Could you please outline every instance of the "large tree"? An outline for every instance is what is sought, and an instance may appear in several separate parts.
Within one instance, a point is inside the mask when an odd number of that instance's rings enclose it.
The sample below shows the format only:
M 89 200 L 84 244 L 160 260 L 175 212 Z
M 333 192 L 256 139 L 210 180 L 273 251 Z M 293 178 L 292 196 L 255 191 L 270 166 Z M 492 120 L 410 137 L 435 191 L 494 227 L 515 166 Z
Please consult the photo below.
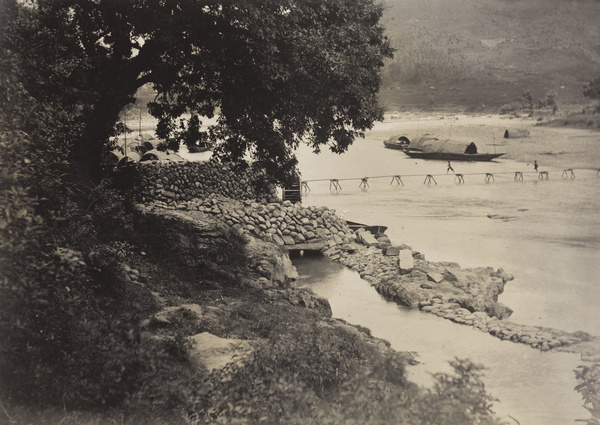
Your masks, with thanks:
M 339 154 L 383 116 L 376 95 L 380 85 L 380 70 L 386 57 L 391 57 L 392 49 L 379 24 L 382 8 L 372 0 L 246 0 L 234 1 L 190 0 L 6 0 L 13 6 L 9 24 L 3 33 L 2 47 L 18 58 L 27 91 L 38 100 L 63 105 L 84 128 L 83 136 L 71 141 L 73 162 L 84 176 L 94 179 L 99 176 L 101 155 L 115 131 L 120 111 L 135 99 L 136 90 L 150 82 L 158 94 L 149 109 L 159 120 L 157 131 L 170 149 L 178 149 L 180 141 L 212 143 L 216 158 L 238 161 L 250 157 L 281 181 L 297 164 L 293 150 L 304 140 L 316 150 L 325 145 Z M 216 125 L 202 126 L 199 117 L 216 117 Z

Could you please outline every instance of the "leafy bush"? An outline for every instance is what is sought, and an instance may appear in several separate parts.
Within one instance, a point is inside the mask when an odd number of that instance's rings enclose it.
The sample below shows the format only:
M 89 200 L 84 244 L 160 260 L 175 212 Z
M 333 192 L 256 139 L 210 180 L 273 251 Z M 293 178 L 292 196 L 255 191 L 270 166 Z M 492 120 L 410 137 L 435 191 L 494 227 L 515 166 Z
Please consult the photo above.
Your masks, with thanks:
M 243 419 L 251 423 L 305 423 L 309 424 L 342 423 L 351 417 L 343 412 L 355 403 L 356 388 L 369 388 L 369 383 L 375 380 L 386 383 L 383 387 L 403 388 L 406 383 L 404 361 L 399 357 L 394 358 L 383 356 L 380 351 L 353 332 L 321 322 L 321 324 L 297 324 L 288 326 L 290 332 L 277 336 L 268 343 L 263 344 L 244 365 L 232 364 L 222 370 L 214 372 L 201 383 L 196 396 L 197 401 L 191 413 L 202 423 L 218 420 L 230 423 Z M 366 397 L 360 405 L 364 406 L 373 400 Z
M 585 422 L 589 425 L 600 425 L 600 363 L 596 363 L 590 367 L 583 365 L 576 368 L 575 373 L 578 384 L 574 389 L 582 395 L 584 402 L 584 407 L 591 413 L 592 417 L 586 420 L 578 420 L 584 422 Z
M 168 407 L 181 399 L 179 385 L 190 375 L 183 356 L 182 339 L 155 341 L 143 339 L 136 325 L 152 302 L 149 293 L 142 293 L 139 286 L 126 282 L 121 275 L 123 261 L 132 248 L 119 240 L 109 243 L 103 241 L 126 238 L 131 223 L 124 197 L 111 190 L 108 182 L 86 191 L 62 177 L 58 171 L 66 166 L 60 152 L 44 156 L 31 135 L 12 129 L 14 119 L 0 113 L 0 338 L 0 393 L 3 398 L 27 404 L 63 405 L 73 407 L 121 406 L 156 399 Z
M 2 395 L 18 402 L 51 405 L 67 405 L 71 408 L 93 408 L 148 404 L 159 400 L 162 407 L 180 406 L 184 399 L 185 386 L 180 385 L 190 377 L 183 334 L 177 333 L 170 339 L 150 339 L 141 334 L 138 324 L 151 301 L 141 304 L 144 295 L 137 285 L 120 280 L 105 266 L 113 261 L 116 267 L 121 263 L 100 250 L 97 274 L 91 273 L 81 254 L 75 250 L 60 247 L 29 262 L 13 264 L 7 271 L 20 272 L 16 279 L 4 282 L 1 286 L 0 338 L 3 342 L 0 352 L 0 378 Z
M 481 368 L 467 360 L 456 360 L 451 363 L 455 370 L 456 375 L 436 374 L 434 389 L 422 390 L 406 381 L 405 360 L 398 353 L 376 349 L 354 334 L 343 329 L 324 326 L 309 327 L 291 326 L 291 333 L 278 338 L 272 343 L 265 343 L 248 359 L 241 363 L 234 363 L 206 377 L 197 388 L 194 405 L 190 407 L 188 414 L 193 423 L 239 423 L 334 424 L 377 424 L 402 423 L 416 425 L 441 424 L 501 424 L 492 411 L 493 398 L 485 391 L 480 372 Z
M 484 383 L 482 379 L 482 366 L 465 359 L 456 359 L 449 364 L 454 368 L 455 375 L 439 373 L 433 375 L 435 381 L 433 389 L 427 390 L 425 397 L 416 401 L 419 423 L 425 425 L 434 425 L 442 423 L 451 424 L 498 424 L 502 423 L 494 415 L 492 408 L 492 402 L 497 400 L 486 392 Z

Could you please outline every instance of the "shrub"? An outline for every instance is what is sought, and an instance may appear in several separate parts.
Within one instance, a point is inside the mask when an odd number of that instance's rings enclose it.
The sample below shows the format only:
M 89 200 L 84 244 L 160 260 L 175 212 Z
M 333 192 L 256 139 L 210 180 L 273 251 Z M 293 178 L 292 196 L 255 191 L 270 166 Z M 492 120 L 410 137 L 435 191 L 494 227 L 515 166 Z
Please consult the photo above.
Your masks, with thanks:
M 578 384 L 574 389 L 582 395 L 584 402 L 584 407 L 592 414 L 591 418 L 584 420 L 579 420 L 577 421 L 585 422 L 589 425 L 600 425 L 600 364 L 597 363 L 590 367 L 584 365 L 576 367 L 575 374 Z
M 163 407 L 179 406 L 185 398 L 181 393 L 186 389 L 179 384 L 188 380 L 189 372 L 183 335 L 179 333 L 168 339 L 149 339 L 144 337 L 137 325 L 145 312 L 138 309 L 128 294 L 138 286 L 129 284 L 132 289 L 121 289 L 117 296 L 124 301 L 111 299 L 115 292 L 107 292 L 96 280 L 92 279 L 80 253 L 66 248 L 57 248 L 53 253 L 43 256 L 45 262 L 29 262 L 30 272 L 12 285 L 2 285 L 2 315 L 0 319 L 0 336 L 2 340 L 0 371 L 1 393 L 14 401 L 27 404 L 64 405 L 75 408 L 119 407 L 160 402 Z
M 455 424 L 501 424 L 500 420 L 493 415 L 492 402 L 497 400 L 487 393 L 482 378 L 482 366 L 465 359 L 455 359 L 449 363 L 454 369 L 455 375 L 439 373 L 433 375 L 435 381 L 433 389 L 427 390 L 425 397 L 416 401 L 419 423 L 425 425 L 433 425 L 442 423 Z
M 391 351 L 384 352 L 352 331 L 342 327 L 328 325 L 324 322 L 317 324 L 302 323 L 298 320 L 287 324 L 288 333 L 274 335 L 270 342 L 262 344 L 244 364 L 231 364 L 223 370 L 214 372 L 202 382 L 198 389 L 196 404 L 191 409 L 192 415 L 201 423 L 213 421 L 218 418 L 226 423 L 244 419 L 249 422 L 314 424 L 337 423 L 374 423 L 361 421 L 366 417 L 364 412 L 359 415 L 360 408 L 373 412 L 389 412 L 377 403 L 388 403 L 395 408 L 394 412 L 400 415 L 401 398 L 387 397 L 399 394 L 408 386 L 405 376 L 405 360 L 399 355 Z
M 77 407 L 121 406 L 146 400 L 158 400 L 169 407 L 182 399 L 178 384 L 168 385 L 171 381 L 183 382 L 190 375 L 184 359 L 181 339 L 155 341 L 143 339 L 137 327 L 140 318 L 151 304 L 150 295 L 142 293 L 137 285 L 128 284 L 120 275 L 123 261 L 131 249 L 125 242 L 102 243 L 98 241 L 124 236 L 130 223 L 123 198 L 104 185 L 85 193 L 65 189 L 67 182 L 60 186 L 45 183 L 34 190 L 44 198 L 35 195 L 24 183 L 36 181 L 22 158 L 18 160 L 12 157 L 16 152 L 28 159 L 29 138 L 17 132 L 1 131 L 0 137 L 0 256 L 0 394 L 2 398 L 22 403 Z M 87 254 L 92 247 L 97 249 L 92 262 Z M 140 305 L 146 296 L 146 304 Z

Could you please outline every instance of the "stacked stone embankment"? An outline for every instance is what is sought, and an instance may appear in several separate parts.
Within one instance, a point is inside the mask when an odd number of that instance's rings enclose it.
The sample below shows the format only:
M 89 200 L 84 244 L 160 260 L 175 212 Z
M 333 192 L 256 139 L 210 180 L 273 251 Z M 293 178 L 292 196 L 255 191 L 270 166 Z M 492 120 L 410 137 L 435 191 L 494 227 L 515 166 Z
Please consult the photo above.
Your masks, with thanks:
M 206 199 L 195 199 L 190 201 L 175 203 L 165 206 L 159 203 L 142 204 L 138 206 L 140 213 L 161 215 L 165 219 L 175 214 L 181 219 L 181 215 L 189 216 L 190 221 L 215 221 L 219 226 L 232 229 L 247 238 L 246 250 L 249 260 L 249 267 L 260 277 L 250 282 L 251 286 L 259 286 L 263 289 L 289 288 L 290 282 L 297 278 L 297 273 L 290 260 L 286 250 L 296 249 L 301 250 L 320 250 L 340 244 L 348 244 L 354 241 L 354 234 L 345 221 L 337 217 L 334 210 L 323 207 L 306 207 L 288 202 L 262 203 L 250 200 L 240 201 L 222 197 L 211 197 Z
M 555 350 L 579 352 L 578 345 L 593 340 L 589 334 L 579 331 L 571 333 L 555 329 L 535 326 L 525 326 L 505 320 L 512 312 L 509 308 L 498 302 L 498 295 L 503 292 L 505 284 L 514 278 L 501 269 L 483 268 L 462 269 L 458 264 L 445 262 L 439 263 L 426 261 L 422 254 L 405 245 L 392 245 L 386 235 L 364 236 L 359 233 L 356 240 L 362 243 L 332 246 L 324 252 L 331 258 L 355 270 L 380 293 L 387 298 L 407 307 L 416 308 L 460 324 L 471 326 L 503 340 L 526 344 L 543 351 Z M 408 251 L 411 255 L 412 261 L 405 258 Z
M 250 200 L 243 201 L 237 201 L 220 197 L 211 197 L 206 199 L 196 199 L 171 205 L 172 208 L 183 210 L 198 211 L 213 215 L 229 226 L 243 233 L 287 248 L 300 247 L 312 247 L 319 249 L 340 244 L 349 243 L 354 240 L 354 234 L 345 221 L 337 216 L 334 210 L 323 207 L 303 207 L 299 204 L 293 204 L 289 201 L 281 202 L 263 203 Z
M 159 206 L 167 207 L 198 199 L 206 198 L 217 195 L 239 200 L 252 199 L 270 199 L 275 197 L 275 188 L 265 183 L 267 179 L 263 170 L 248 168 L 241 170 L 237 169 L 231 164 L 220 164 L 210 161 L 205 162 L 187 161 L 178 162 L 168 161 L 153 161 L 138 164 L 138 175 L 136 185 L 136 195 L 139 201 L 146 203 L 153 203 Z

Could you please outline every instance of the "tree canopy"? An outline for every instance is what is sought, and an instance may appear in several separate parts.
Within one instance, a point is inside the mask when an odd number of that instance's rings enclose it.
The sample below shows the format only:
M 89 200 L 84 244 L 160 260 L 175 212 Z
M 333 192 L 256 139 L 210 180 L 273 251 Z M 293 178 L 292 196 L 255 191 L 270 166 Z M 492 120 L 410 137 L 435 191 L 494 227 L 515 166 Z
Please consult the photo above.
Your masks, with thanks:
M 304 140 L 317 151 L 324 145 L 339 154 L 383 116 L 377 101 L 383 59 L 392 56 L 392 49 L 379 23 L 383 8 L 372 0 L 246 0 L 236 1 L 190 0 L 33 0 L 29 1 L 3 0 L 10 13 L 0 43 L 5 55 L 16 57 L 26 91 L 39 101 L 58 105 L 71 113 L 73 123 L 82 126 L 81 134 L 71 140 L 71 159 L 83 174 L 93 179 L 99 176 L 101 155 L 110 137 L 118 132 L 119 112 L 135 99 L 136 90 L 150 82 L 158 94 L 148 109 L 159 120 L 157 132 L 167 148 L 177 150 L 181 142 L 211 142 L 216 159 L 237 161 L 250 158 L 280 181 L 296 166 L 294 150 Z M 201 117 L 216 118 L 216 125 L 202 126 Z

